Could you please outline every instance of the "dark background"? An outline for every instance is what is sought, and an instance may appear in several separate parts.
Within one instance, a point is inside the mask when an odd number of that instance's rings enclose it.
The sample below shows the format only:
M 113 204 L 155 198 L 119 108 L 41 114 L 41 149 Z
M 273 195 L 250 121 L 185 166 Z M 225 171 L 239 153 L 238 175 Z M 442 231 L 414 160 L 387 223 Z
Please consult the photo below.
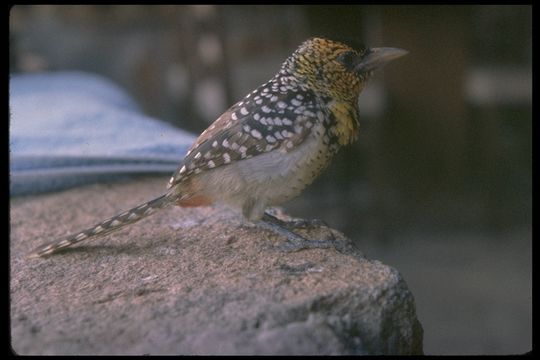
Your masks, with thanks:
M 202 6 L 106 6 L 15 6 L 10 13 L 10 73 L 64 70 L 81 70 L 100 74 L 118 83 L 136 99 L 146 113 L 198 134 L 230 105 L 273 75 L 287 56 L 306 38 L 317 35 L 357 39 L 368 45 L 401 47 L 411 52 L 377 75 L 360 97 L 361 131 L 358 143 L 342 150 L 332 165 L 304 194 L 284 207 L 297 217 L 319 218 L 351 237 L 369 258 L 376 258 L 400 270 L 416 298 L 418 316 L 424 327 L 426 354 L 505 354 L 529 351 L 532 345 L 532 6 Z

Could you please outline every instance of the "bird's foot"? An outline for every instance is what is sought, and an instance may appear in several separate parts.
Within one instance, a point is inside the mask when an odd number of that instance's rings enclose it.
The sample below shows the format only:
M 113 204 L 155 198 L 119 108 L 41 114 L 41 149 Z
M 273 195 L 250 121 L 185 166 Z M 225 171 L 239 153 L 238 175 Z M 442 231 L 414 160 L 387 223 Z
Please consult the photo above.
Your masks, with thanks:
M 268 211 L 263 214 L 263 221 L 271 222 L 280 226 L 284 227 L 288 229 L 302 228 L 319 227 L 328 227 L 328 225 L 325 221 L 318 219 L 307 219 L 293 218 L 290 220 L 283 220 L 277 217 Z
M 265 213 L 262 220 L 259 223 L 260 226 L 273 232 L 286 237 L 287 240 L 277 247 L 279 251 L 288 252 L 294 252 L 306 249 L 322 249 L 334 247 L 335 248 L 341 247 L 336 240 L 332 232 L 330 232 L 331 239 L 319 240 L 313 240 L 307 239 L 288 229 L 292 228 L 312 226 L 316 225 L 320 226 L 321 220 L 315 220 L 315 222 L 309 220 L 305 221 L 301 220 L 298 222 L 294 220 L 290 222 L 281 220 L 269 214 Z

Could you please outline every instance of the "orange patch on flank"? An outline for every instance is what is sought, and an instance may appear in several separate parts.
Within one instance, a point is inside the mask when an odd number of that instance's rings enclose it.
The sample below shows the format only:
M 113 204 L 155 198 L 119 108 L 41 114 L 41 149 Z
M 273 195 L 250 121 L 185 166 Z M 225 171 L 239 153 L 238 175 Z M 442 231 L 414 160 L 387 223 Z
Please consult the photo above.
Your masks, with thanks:
M 190 207 L 207 206 L 211 205 L 213 202 L 210 198 L 200 195 L 189 198 L 177 201 L 176 204 L 183 207 Z

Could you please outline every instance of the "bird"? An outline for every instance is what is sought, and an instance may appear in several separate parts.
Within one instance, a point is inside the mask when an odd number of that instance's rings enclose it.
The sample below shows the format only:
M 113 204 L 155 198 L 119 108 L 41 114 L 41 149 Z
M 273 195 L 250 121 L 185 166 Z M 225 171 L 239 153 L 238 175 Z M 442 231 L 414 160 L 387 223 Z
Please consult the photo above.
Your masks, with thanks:
M 282 64 L 278 72 L 268 81 L 258 87 L 228 109 L 197 137 L 169 181 L 163 195 L 103 221 L 91 227 L 37 247 L 28 257 L 32 258 L 48 256 L 80 242 L 101 237 L 142 219 L 168 206 L 195 207 L 223 203 L 242 214 L 247 221 L 286 237 L 283 248 L 286 252 L 309 248 L 328 247 L 324 240 L 306 239 L 287 228 L 286 224 L 268 211 L 268 208 L 279 205 L 299 195 L 304 188 L 313 182 L 328 165 L 340 148 L 357 140 L 359 125 L 358 98 L 374 72 L 393 60 L 407 54 L 406 50 L 390 47 L 371 48 L 325 37 L 311 37 L 303 42 Z

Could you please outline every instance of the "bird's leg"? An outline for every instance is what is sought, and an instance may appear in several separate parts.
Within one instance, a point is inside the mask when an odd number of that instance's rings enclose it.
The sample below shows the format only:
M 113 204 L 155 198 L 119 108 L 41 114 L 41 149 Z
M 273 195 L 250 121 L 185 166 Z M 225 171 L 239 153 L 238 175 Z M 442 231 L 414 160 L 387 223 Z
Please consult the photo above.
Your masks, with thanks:
M 263 219 L 279 224 L 279 225 L 288 229 L 302 228 L 317 227 L 328 227 L 328 225 L 325 221 L 318 219 L 307 219 L 293 218 L 290 220 L 282 220 L 272 214 L 271 210 L 266 210 Z
M 279 246 L 279 250 L 286 252 L 292 252 L 306 249 L 335 247 L 335 239 L 332 233 L 332 239 L 324 240 L 309 240 L 287 229 L 287 222 L 281 220 L 265 212 L 262 218 L 259 222 L 258 225 L 273 232 L 286 237 L 288 240 Z

